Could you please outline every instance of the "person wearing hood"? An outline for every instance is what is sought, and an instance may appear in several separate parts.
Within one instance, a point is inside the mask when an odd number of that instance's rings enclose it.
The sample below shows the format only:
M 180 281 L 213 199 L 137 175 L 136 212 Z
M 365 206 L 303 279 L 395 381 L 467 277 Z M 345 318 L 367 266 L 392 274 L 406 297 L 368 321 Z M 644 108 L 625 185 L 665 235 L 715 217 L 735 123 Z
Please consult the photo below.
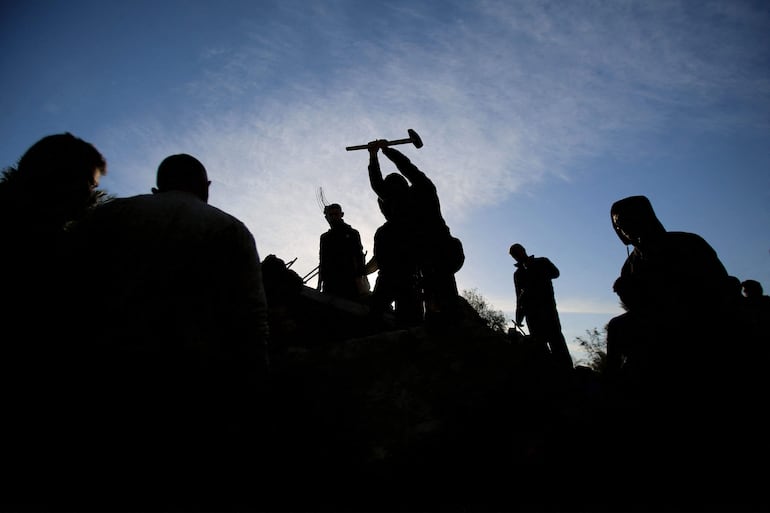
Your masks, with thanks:
M 610 210 L 612 226 L 622 243 L 632 247 L 613 286 L 626 312 L 611 319 L 607 326 L 607 351 L 608 375 L 627 414 L 624 425 L 619 429 L 630 459 L 634 453 L 637 462 L 666 461 L 666 478 L 675 482 L 681 472 L 703 472 L 704 477 L 714 470 L 714 462 L 726 462 L 730 448 L 714 442 L 727 437 L 731 424 L 737 420 L 730 398 L 740 378 L 732 366 L 733 350 L 725 348 L 725 335 L 715 328 L 715 323 L 733 326 L 730 312 L 735 300 L 734 282 L 712 246 L 703 238 L 695 233 L 667 230 L 656 215 L 648 198 L 640 195 L 627 197 L 613 203 Z M 714 379 L 717 367 L 730 374 L 728 378 Z M 707 444 L 710 448 L 708 454 L 702 450 Z
M 613 284 L 613 289 L 620 299 L 626 313 L 611 320 L 608 328 L 608 360 L 612 369 L 617 370 L 623 361 L 632 367 L 665 354 L 675 366 L 703 353 L 704 344 L 710 337 L 710 323 L 720 318 L 734 300 L 734 289 L 731 278 L 716 252 L 707 241 L 695 233 L 666 230 L 656 215 L 648 198 L 640 195 L 617 200 L 611 207 L 611 218 L 613 229 L 624 244 L 633 248 L 621 268 L 620 275 Z M 640 348 L 640 337 L 649 339 L 650 343 Z M 662 345 L 654 349 L 652 345 Z
M 613 203 L 611 210 L 613 228 L 622 242 L 634 248 L 623 265 L 619 277 L 613 287 L 629 309 L 639 308 L 645 310 L 680 312 L 684 315 L 697 315 L 722 305 L 730 288 L 729 275 L 714 249 L 698 234 L 678 231 L 667 231 L 657 217 L 648 198 L 644 196 L 632 196 Z

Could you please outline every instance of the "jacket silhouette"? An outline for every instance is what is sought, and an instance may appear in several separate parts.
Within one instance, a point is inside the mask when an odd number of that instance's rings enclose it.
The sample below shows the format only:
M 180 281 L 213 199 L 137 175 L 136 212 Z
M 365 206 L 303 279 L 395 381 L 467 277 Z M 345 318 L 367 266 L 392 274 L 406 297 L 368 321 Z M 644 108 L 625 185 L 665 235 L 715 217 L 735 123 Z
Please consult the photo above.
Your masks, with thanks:
M 330 227 L 328 231 L 320 235 L 319 266 L 318 280 L 320 289 L 325 293 L 353 300 L 359 299 L 361 295 L 358 282 L 365 274 L 365 265 L 363 249 L 359 232 L 343 220 L 344 212 L 339 204 L 331 204 L 324 207 L 325 215 Z
M 383 145 L 381 152 L 396 165 L 400 174 L 392 173 L 383 180 L 375 150 L 370 152 L 369 178 L 372 188 L 378 195 L 381 210 L 390 224 L 386 229 L 399 234 L 388 238 L 393 247 L 398 248 L 398 253 L 404 256 L 403 260 L 410 268 L 415 264 L 421 280 L 419 284 L 423 297 L 425 315 L 450 320 L 457 312 L 458 291 L 454 275 L 464 264 L 464 254 L 461 241 L 452 235 L 443 217 L 436 187 L 432 180 L 399 151 Z M 382 270 L 382 262 L 375 249 L 375 257 Z M 379 141 L 372 141 L 373 146 Z
M 525 318 L 531 335 L 536 339 L 547 345 L 559 365 L 571 370 L 573 363 L 567 345 L 562 332 L 555 299 L 552 280 L 558 278 L 560 273 L 557 267 L 546 257 L 536 257 L 532 255 L 527 255 L 526 250 L 519 244 L 513 244 L 508 252 L 516 261 L 513 279 L 517 299 L 516 303 L 515 322 L 520 326 Z

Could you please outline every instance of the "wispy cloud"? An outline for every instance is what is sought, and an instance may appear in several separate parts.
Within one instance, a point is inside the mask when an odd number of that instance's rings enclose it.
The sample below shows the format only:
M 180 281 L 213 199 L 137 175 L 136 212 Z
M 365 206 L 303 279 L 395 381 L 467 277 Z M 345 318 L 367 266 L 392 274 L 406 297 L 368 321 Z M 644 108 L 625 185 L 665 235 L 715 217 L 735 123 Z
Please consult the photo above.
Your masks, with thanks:
M 171 127 L 147 113 L 114 129 L 114 138 L 103 145 L 117 166 L 119 189 L 133 193 L 150 189 L 154 168 L 164 155 L 183 151 L 195 154 L 208 166 L 214 182 L 210 202 L 243 219 L 256 235 L 261 253 L 275 253 L 309 270 L 316 264 L 318 235 L 327 228 L 314 198 L 318 187 L 323 187 L 329 200 L 343 204 L 349 220 L 369 242 L 382 220 L 367 182 L 367 152 L 345 152 L 343 147 L 379 138 L 403 138 L 410 127 L 422 134 L 426 147 L 403 149 L 436 182 L 450 225 L 530 184 L 552 176 L 570 180 L 571 163 L 599 152 L 622 151 L 618 134 L 654 130 L 665 121 L 667 109 L 692 109 L 730 97 L 759 96 L 768 105 L 767 83 L 744 77 L 736 71 L 767 54 L 766 46 L 753 53 L 738 41 L 741 25 L 756 22 L 746 14 L 751 5 L 618 2 L 441 2 L 441 16 L 429 4 L 380 4 L 365 15 L 342 15 L 351 3 L 289 3 L 273 5 L 269 17 L 244 16 L 233 29 L 241 35 L 200 51 L 200 77 L 184 86 L 182 95 L 197 106 Z M 132 133 L 131 155 L 119 149 L 126 132 Z M 704 120 L 704 124 L 720 125 L 722 119 Z M 722 23 L 709 23 L 710 16 L 721 16 Z

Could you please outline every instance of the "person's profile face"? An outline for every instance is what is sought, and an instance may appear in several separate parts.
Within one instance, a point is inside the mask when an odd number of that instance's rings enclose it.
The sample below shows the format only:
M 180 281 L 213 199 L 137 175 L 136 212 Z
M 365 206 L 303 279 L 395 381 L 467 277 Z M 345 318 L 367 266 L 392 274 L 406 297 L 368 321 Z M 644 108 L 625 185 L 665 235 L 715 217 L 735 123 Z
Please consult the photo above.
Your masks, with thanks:
M 643 222 L 638 216 L 630 215 L 631 214 L 621 215 L 616 213 L 612 215 L 613 226 L 621 239 L 627 244 L 637 244 L 640 237 L 643 231 Z
M 93 175 L 91 176 L 89 180 L 89 184 L 90 190 L 95 190 L 99 186 L 101 175 L 102 177 L 102 172 L 99 168 L 95 167 L 93 171 Z

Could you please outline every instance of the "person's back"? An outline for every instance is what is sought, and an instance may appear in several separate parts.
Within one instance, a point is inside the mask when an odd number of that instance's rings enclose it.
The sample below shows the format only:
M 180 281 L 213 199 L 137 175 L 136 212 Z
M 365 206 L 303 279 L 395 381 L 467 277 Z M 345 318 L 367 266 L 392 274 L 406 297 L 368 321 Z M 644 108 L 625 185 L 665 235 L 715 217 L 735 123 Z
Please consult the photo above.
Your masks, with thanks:
M 99 292 L 103 306 L 100 316 L 104 327 L 82 347 L 81 414 L 85 418 L 107 422 L 107 429 L 93 440 L 102 442 L 101 454 L 89 453 L 98 462 L 111 465 L 123 457 L 116 471 L 149 475 L 165 465 L 174 471 L 177 483 L 207 475 L 217 465 L 235 466 L 243 458 L 254 458 L 264 411 L 262 402 L 266 375 L 267 310 L 258 252 L 251 232 L 236 218 L 207 204 L 208 181 L 203 166 L 190 155 L 173 155 L 162 162 L 158 170 L 158 188 L 150 194 L 114 200 L 96 209 L 78 228 L 74 257 L 105 283 Z M 188 184 L 167 177 L 177 172 L 192 173 L 197 179 Z M 99 255 L 89 262 L 83 258 L 88 255 Z
M 141 340 L 143 344 L 168 343 L 172 340 L 227 341 L 242 333 L 255 340 L 262 340 L 264 327 L 260 327 L 263 301 L 258 295 L 262 287 L 258 255 L 247 228 L 237 219 L 183 191 L 172 190 L 161 194 L 150 194 L 114 200 L 97 209 L 85 225 L 83 241 L 100 254 L 99 261 L 91 267 L 108 283 L 102 292 L 113 306 L 101 314 L 106 325 L 113 317 L 116 322 L 132 319 L 132 323 L 114 335 L 127 341 Z M 189 346 L 198 349 L 199 342 Z

